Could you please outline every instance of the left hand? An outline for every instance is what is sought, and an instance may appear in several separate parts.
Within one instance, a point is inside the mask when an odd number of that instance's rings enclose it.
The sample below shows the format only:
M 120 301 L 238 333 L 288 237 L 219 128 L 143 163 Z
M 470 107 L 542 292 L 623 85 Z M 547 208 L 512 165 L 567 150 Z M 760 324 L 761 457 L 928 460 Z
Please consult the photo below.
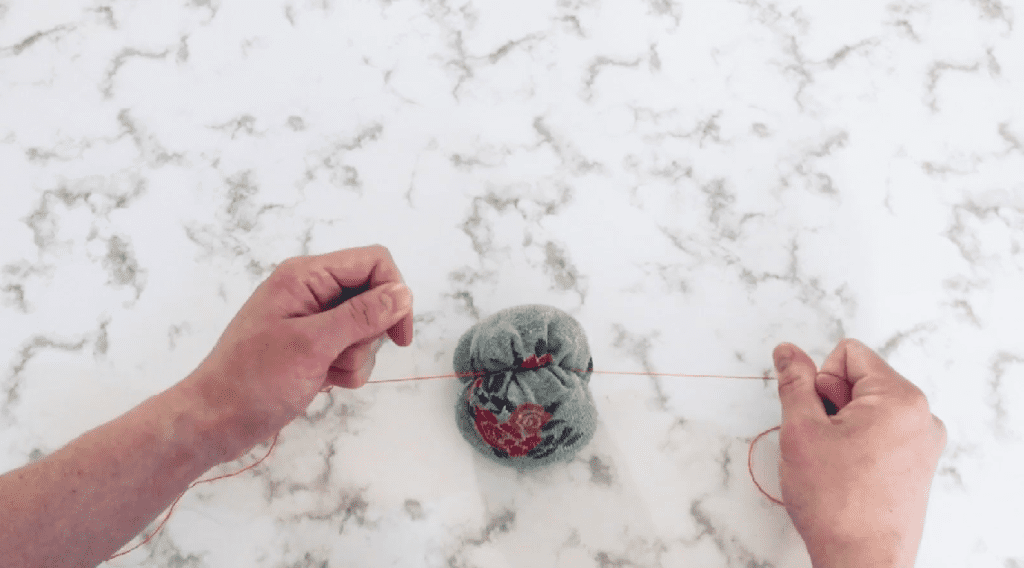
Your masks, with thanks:
M 358 388 L 367 382 L 386 333 L 397 345 L 409 346 L 413 333 L 412 296 L 387 248 L 377 245 L 343 250 L 327 254 L 287 259 L 259 286 L 233 319 L 207 357 L 186 381 L 204 412 L 218 417 L 217 446 L 221 448 L 221 461 L 234 460 L 254 445 L 272 436 L 305 410 L 319 392 L 331 386 Z

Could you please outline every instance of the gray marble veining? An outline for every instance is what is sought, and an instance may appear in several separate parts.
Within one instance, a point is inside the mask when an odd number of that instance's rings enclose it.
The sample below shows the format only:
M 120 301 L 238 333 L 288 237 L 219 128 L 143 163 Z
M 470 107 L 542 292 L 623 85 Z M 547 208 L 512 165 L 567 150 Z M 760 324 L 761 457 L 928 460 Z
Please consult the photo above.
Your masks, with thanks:
M 933 488 L 919 566 L 1024 567 L 1017 512 L 1024 508 L 1024 252 L 1024 39 L 1020 3 L 999 1 L 817 3 L 801 1 L 361 0 L 277 1 L 204 0 L 188 2 L 0 2 L 0 467 L 4 472 L 43 456 L 181 379 L 201 360 L 249 293 L 284 258 L 380 242 L 390 248 L 416 297 L 414 345 L 382 348 L 374 379 L 449 372 L 456 339 L 477 320 L 510 305 L 544 302 L 570 312 L 587 328 L 596 369 L 759 375 L 771 369 L 771 348 L 788 339 L 821 361 L 842 336 L 862 339 L 924 390 L 950 436 Z M 601 421 L 594 440 L 572 464 L 520 475 L 480 458 L 458 435 L 452 413 L 454 381 L 385 384 L 325 394 L 283 432 L 273 455 L 252 472 L 190 490 L 159 537 L 107 566 L 266 566 L 539 567 L 810 566 L 786 512 L 759 495 L 745 472 L 748 441 L 780 419 L 774 382 L 595 375 L 592 383 Z M 774 436 L 760 448 L 762 474 L 771 478 Z M 215 472 L 232 472 L 262 455 L 260 448 Z

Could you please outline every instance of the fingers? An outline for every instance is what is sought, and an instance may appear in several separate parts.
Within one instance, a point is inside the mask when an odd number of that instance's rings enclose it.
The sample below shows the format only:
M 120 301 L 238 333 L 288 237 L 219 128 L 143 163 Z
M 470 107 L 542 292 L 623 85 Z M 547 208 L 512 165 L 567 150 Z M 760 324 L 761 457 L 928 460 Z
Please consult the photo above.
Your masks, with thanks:
M 283 315 L 299 323 L 319 356 L 330 361 L 326 383 L 333 385 L 354 388 L 364 384 L 372 371 L 376 353 L 385 335 L 390 336 L 395 343 L 404 346 L 411 344 L 413 333 L 412 296 L 387 248 L 379 245 L 341 250 L 327 254 L 292 258 L 282 263 L 267 282 L 266 292 L 276 298 L 291 296 L 293 304 L 278 303 Z
M 360 294 L 327 311 L 302 318 L 304 324 L 320 346 L 320 351 L 334 360 L 354 346 L 364 343 L 371 342 L 384 335 L 388 330 L 410 314 L 412 310 L 412 297 L 408 287 L 400 283 L 392 283 Z
M 809 356 L 793 344 L 783 343 L 774 348 L 773 355 L 778 377 L 778 390 L 782 407 L 783 423 L 801 419 L 805 419 L 819 422 L 827 419 L 825 409 L 815 388 L 816 366 Z
M 835 406 L 836 410 L 840 410 L 848 404 L 852 398 L 852 388 L 851 384 L 841 377 L 826 372 L 822 370 L 818 372 L 816 379 L 816 386 L 818 393 L 824 396 Z
M 382 334 L 376 338 L 359 343 L 348 348 L 331 363 L 327 375 L 327 383 L 347 388 L 358 388 L 365 384 L 369 379 L 376 361 L 376 355 L 379 349 L 383 345 L 386 336 Z
M 311 257 L 313 261 L 332 277 L 337 286 L 332 292 L 331 298 L 341 296 L 344 288 L 352 288 L 367 286 L 371 290 L 388 283 L 403 283 L 404 280 L 389 250 L 380 244 L 347 249 Z M 388 334 L 397 345 L 406 346 L 411 343 L 413 330 L 413 316 L 411 311 L 388 330 Z
M 819 378 L 819 383 L 831 384 L 838 392 L 843 389 L 841 382 L 850 386 L 850 400 L 869 394 L 908 396 L 919 394 L 919 390 L 916 386 L 898 373 L 876 353 L 857 339 L 848 338 L 842 340 L 828 356 L 822 366 L 820 373 L 832 376 L 836 379 L 827 379 Z M 850 401 L 845 399 L 843 406 Z
M 382 334 L 376 337 L 355 344 L 346 349 L 331 363 L 331 367 L 337 370 L 343 375 L 347 374 L 355 378 L 360 385 L 370 379 L 374 364 L 377 360 L 377 353 L 384 344 L 386 335 Z
M 372 358 L 365 367 L 357 370 L 344 370 L 333 367 L 329 367 L 326 379 L 327 384 L 350 389 L 360 388 L 368 382 L 376 358 Z
M 363 367 L 369 359 L 373 358 L 379 350 L 385 339 L 386 334 L 381 334 L 376 337 L 367 339 L 357 343 L 344 350 L 332 363 L 333 367 L 344 370 L 357 370 Z

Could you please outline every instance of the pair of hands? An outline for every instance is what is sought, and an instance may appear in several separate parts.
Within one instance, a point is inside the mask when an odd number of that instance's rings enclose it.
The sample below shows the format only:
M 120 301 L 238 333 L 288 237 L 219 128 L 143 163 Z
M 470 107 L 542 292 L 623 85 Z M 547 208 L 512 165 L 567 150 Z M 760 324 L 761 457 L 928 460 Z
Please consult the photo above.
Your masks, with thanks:
M 919 545 L 931 481 L 946 441 L 945 426 L 930 411 L 924 393 L 857 340 L 845 339 L 828 356 L 820 371 L 802 349 L 784 342 L 773 351 L 782 408 L 780 480 L 786 507 L 816 566 L 912 566 Z M 401 347 L 411 344 L 413 329 L 412 298 L 387 248 L 377 245 L 286 260 L 260 285 L 231 322 L 207 358 L 189 378 L 205 407 L 235 417 L 223 434 L 224 462 L 238 457 L 254 445 L 264 441 L 305 411 L 318 392 L 331 386 L 358 388 L 368 380 L 385 334 Z M 829 417 L 821 398 L 826 397 L 839 411 Z

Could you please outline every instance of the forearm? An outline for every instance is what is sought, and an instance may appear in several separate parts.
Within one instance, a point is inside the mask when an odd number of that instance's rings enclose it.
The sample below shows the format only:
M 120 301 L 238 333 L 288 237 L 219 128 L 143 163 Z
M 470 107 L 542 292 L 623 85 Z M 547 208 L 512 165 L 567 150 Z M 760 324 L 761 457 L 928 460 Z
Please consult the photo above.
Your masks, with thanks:
M 209 415 L 197 411 L 196 404 L 185 386 L 178 385 L 150 398 L 123 415 L 82 435 L 46 458 L 0 476 L 0 567 L 95 566 L 107 559 L 143 529 L 200 475 L 218 462 L 223 455 L 212 435 L 217 426 Z
M 867 537 L 845 541 L 840 539 L 822 539 L 816 547 L 808 543 L 808 548 L 814 568 L 914 568 L 916 555 L 916 546 L 911 550 L 905 547 L 899 536 L 882 533 L 877 533 Z

